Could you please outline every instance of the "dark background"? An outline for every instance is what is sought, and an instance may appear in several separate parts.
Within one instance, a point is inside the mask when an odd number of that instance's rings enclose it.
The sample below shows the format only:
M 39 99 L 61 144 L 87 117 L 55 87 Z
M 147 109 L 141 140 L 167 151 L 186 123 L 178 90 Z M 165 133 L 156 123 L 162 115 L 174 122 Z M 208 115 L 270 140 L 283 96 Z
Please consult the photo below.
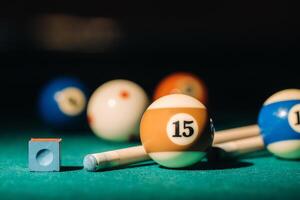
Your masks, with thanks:
M 91 91 L 103 82 L 117 78 L 123 78 L 132 80 L 144 87 L 150 96 L 159 80 L 168 74 L 177 71 L 188 71 L 199 75 L 207 84 L 209 91 L 209 106 L 212 113 L 217 118 L 225 113 L 246 113 L 254 121 L 261 105 L 265 99 L 275 92 L 287 88 L 299 88 L 300 84 L 298 59 L 300 39 L 298 30 L 299 24 L 299 18 L 294 14 L 292 5 L 287 1 L 224 1 L 216 0 L 199 2 L 195 3 L 166 1 L 157 3 L 153 1 L 135 3 L 124 1 L 48 1 L 17 1 L 1 4 L 0 9 L 0 88 L 1 93 L 0 111 L 2 118 L 11 117 L 20 119 L 36 118 L 36 99 L 40 89 L 48 80 L 60 75 L 70 75 L 79 77 L 87 84 Z M 68 16 L 77 16 L 84 19 L 99 17 L 110 19 L 117 23 L 121 36 L 114 46 L 108 50 L 95 52 L 81 51 L 51 50 L 42 48 L 35 43 L 35 39 L 32 33 L 32 21 L 43 15 L 62 14 Z M 233 120 L 241 120 L 238 115 Z

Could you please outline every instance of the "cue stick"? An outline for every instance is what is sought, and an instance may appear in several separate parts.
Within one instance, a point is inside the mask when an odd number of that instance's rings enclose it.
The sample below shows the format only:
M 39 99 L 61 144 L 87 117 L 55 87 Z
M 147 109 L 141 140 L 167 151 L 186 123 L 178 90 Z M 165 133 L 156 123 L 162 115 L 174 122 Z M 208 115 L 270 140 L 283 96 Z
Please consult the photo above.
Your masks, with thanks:
M 96 171 L 101 169 L 105 169 L 118 166 L 131 164 L 144 161 L 151 159 L 150 158 L 142 145 L 138 146 L 121 149 L 87 155 L 84 159 L 83 163 L 84 167 L 87 171 Z M 259 128 L 256 124 L 244 127 L 236 128 L 220 131 L 215 132 L 215 138 L 214 136 L 213 146 L 224 148 L 223 149 L 228 152 L 235 152 L 233 151 L 242 152 L 247 152 L 251 150 L 261 147 L 262 140 L 256 138 L 262 138 L 259 136 Z M 246 140 L 246 142 L 241 142 L 238 140 Z M 236 146 L 234 142 L 238 142 Z
M 259 136 L 260 134 L 260 130 L 258 126 L 259 125 L 248 125 L 250 126 L 238 127 L 240 128 L 235 128 L 224 130 L 219 131 L 215 132 L 214 141 L 213 139 L 213 144 L 218 144 L 230 141 L 237 140 L 250 137 Z
M 83 162 L 84 168 L 88 171 L 96 171 L 101 169 L 105 169 L 114 167 L 136 163 L 149 160 L 151 159 L 146 152 L 143 146 L 139 144 L 139 146 L 130 147 L 121 149 L 104 152 L 100 153 L 90 154 L 86 156 L 85 157 Z
M 237 155 L 241 154 L 248 153 L 264 149 L 264 144 L 262 136 L 255 136 L 253 137 L 247 138 L 233 141 L 217 144 L 213 145 L 214 147 L 218 147 L 229 153 L 233 153 Z

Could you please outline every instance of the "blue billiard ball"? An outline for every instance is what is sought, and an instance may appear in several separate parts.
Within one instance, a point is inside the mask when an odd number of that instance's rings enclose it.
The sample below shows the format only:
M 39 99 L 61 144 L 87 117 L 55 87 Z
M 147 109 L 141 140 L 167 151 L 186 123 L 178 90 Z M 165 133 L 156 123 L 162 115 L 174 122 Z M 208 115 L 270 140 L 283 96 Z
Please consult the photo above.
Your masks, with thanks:
M 87 101 L 87 97 L 88 93 L 86 87 L 78 79 L 69 77 L 61 77 L 63 78 L 58 78 L 51 81 L 43 88 L 39 98 L 38 106 L 40 115 L 42 119 L 45 123 L 53 128 L 71 128 L 77 126 L 78 124 L 83 118 L 86 108 Z
M 276 93 L 266 100 L 263 107 L 260 112 L 259 116 L 258 121 L 260 127 L 264 142 L 268 150 L 272 153 L 279 157 L 287 159 L 300 159 L 300 89 L 288 89 Z

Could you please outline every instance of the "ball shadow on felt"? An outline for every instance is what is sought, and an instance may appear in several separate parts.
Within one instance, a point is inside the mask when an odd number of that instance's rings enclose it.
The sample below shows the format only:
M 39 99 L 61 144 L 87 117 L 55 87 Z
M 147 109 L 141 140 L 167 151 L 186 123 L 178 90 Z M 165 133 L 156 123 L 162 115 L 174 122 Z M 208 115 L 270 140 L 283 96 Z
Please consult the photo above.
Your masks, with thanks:
M 238 157 L 232 156 L 233 155 L 227 153 L 223 150 L 219 148 L 212 147 L 208 152 L 206 158 L 199 162 L 189 167 L 175 169 L 178 170 L 215 170 L 234 169 L 246 167 L 249 167 L 253 165 L 253 163 L 239 160 Z M 170 169 L 172 169 L 161 166 L 160 165 L 161 168 Z

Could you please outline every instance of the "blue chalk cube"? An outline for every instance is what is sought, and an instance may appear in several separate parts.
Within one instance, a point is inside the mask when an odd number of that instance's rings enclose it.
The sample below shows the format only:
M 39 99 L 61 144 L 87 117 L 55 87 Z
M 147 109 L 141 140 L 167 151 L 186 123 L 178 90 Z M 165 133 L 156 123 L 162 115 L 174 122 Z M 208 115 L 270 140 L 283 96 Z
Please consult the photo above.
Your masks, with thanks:
M 61 139 L 56 138 L 50 139 L 36 138 L 32 138 L 29 142 L 29 170 L 32 171 L 42 171 L 46 172 L 55 171 L 60 171 L 60 145 Z

